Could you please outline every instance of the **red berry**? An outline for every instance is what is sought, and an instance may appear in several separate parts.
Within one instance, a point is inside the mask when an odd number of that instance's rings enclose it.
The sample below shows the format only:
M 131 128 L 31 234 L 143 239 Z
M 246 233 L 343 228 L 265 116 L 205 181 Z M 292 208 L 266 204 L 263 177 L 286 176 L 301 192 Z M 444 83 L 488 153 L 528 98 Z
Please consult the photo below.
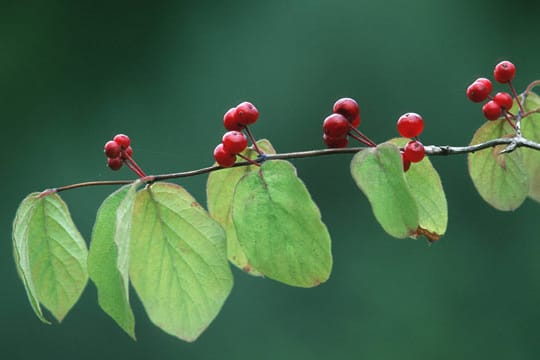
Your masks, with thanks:
M 355 128 L 358 128 L 361 122 L 361 118 L 360 115 L 357 115 L 351 122 L 351 126 Z
M 256 122 L 259 116 L 259 113 L 256 107 L 252 103 L 248 102 L 243 102 L 236 107 L 236 115 L 237 123 L 241 125 L 250 125 Z
M 229 131 L 240 131 L 243 127 L 242 125 L 238 124 L 236 113 L 236 108 L 230 108 L 225 114 L 223 120 L 224 123 L 224 127 Z
M 332 138 L 338 138 L 345 137 L 349 131 L 351 125 L 347 119 L 343 115 L 339 114 L 332 114 L 326 117 L 323 123 L 323 132 L 327 135 Z
M 411 161 L 407 160 L 403 157 L 403 152 L 400 152 L 402 160 L 403 168 L 403 172 L 407 172 L 409 169 L 411 165 Z
M 240 153 L 246 149 L 248 142 L 247 138 L 242 132 L 236 131 L 230 131 L 225 133 L 222 139 L 223 148 L 227 152 L 231 154 L 236 154 Z
M 349 141 L 347 137 L 348 136 L 338 137 L 332 137 L 325 134 L 324 133 L 323 138 L 323 139 L 326 145 L 330 148 L 344 148 L 348 146 Z
M 467 88 L 466 92 L 467 96 L 471 101 L 476 102 L 481 102 L 487 99 L 490 93 L 490 88 L 486 86 L 486 83 L 484 82 L 479 81 L 475 81 Z
M 480 82 L 484 84 L 487 88 L 488 90 L 488 94 L 491 93 L 493 88 L 491 80 L 482 77 L 477 79 L 476 78 L 475 82 Z
M 214 158 L 219 165 L 223 167 L 230 167 L 235 164 L 236 159 L 236 155 L 232 154 L 228 152 L 224 149 L 223 144 L 220 144 L 216 146 L 216 147 L 213 154 Z
M 497 82 L 502 83 L 507 83 L 514 79 L 516 69 L 514 64 L 508 61 L 502 61 L 495 66 L 494 73 L 494 77 Z
M 348 121 L 352 122 L 355 118 L 359 116 L 359 107 L 357 103 L 354 99 L 348 98 L 341 98 L 335 102 L 333 108 L 333 112 L 339 114 L 343 115 Z
M 108 167 L 113 170 L 118 170 L 122 167 L 123 163 L 123 160 L 119 157 L 115 157 L 117 158 L 109 158 L 107 159 Z
M 513 104 L 513 99 L 511 95 L 509 93 L 505 92 L 499 92 L 494 96 L 493 101 L 495 101 L 499 106 L 505 110 L 510 110 Z
M 422 143 L 416 140 L 412 140 L 407 143 L 404 149 L 403 155 L 403 159 L 407 161 L 413 162 L 418 162 L 422 160 L 425 156 L 425 151 L 424 147 Z
M 109 158 L 116 158 L 120 156 L 121 147 L 117 142 L 113 141 L 109 141 L 105 144 L 104 149 L 105 155 Z
M 399 133 L 402 137 L 411 138 L 417 137 L 423 131 L 424 127 L 424 121 L 422 117 L 418 114 L 414 113 L 406 113 L 399 118 L 397 122 L 397 128 Z
M 500 105 L 491 99 L 490 101 L 489 101 L 483 105 L 482 110 L 485 117 L 489 120 L 496 120 L 500 117 L 502 113 L 502 109 Z
M 118 135 L 114 136 L 113 141 L 114 141 L 120 145 L 124 149 L 129 147 L 130 145 L 130 139 L 127 135 L 121 134 L 116 134 Z
M 131 146 L 129 146 L 129 147 L 122 151 L 121 156 L 124 160 L 125 159 L 129 157 L 132 157 L 133 153 L 133 150 Z

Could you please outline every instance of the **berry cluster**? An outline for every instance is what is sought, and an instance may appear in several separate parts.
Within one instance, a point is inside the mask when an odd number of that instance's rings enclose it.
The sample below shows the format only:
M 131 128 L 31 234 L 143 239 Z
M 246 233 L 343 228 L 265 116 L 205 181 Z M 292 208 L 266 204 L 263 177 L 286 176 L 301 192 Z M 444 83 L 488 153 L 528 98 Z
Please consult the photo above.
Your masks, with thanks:
M 251 102 L 242 102 L 237 106 L 228 110 L 225 114 L 223 120 L 224 126 L 228 131 L 224 135 L 220 144 L 215 147 L 213 154 L 214 158 L 219 165 L 223 167 L 232 167 L 236 161 L 237 155 L 241 157 L 240 153 L 246 149 L 248 144 L 248 140 L 246 136 L 242 131 L 246 131 L 255 145 L 248 127 L 256 122 L 259 116 L 257 108 Z
M 136 163 L 132 158 L 133 152 L 129 136 L 122 134 L 118 134 L 114 136 L 113 140 L 106 142 L 104 148 L 104 152 L 107 158 L 107 164 L 109 168 L 116 171 L 120 169 L 125 162 L 129 168 L 133 171 L 140 177 L 146 176 L 144 172 Z
M 243 102 L 235 107 L 230 109 L 225 113 L 223 121 L 224 123 L 224 127 L 229 131 L 240 131 L 246 127 L 246 126 L 254 124 L 257 120 L 259 116 L 259 113 L 257 109 L 252 103 L 248 102 Z
M 511 108 L 513 104 L 513 98 L 508 92 L 499 92 L 492 96 L 490 95 L 493 89 L 492 82 L 486 78 L 479 78 L 467 87 L 466 94 L 471 101 L 479 103 L 488 100 L 481 108 L 485 118 L 492 121 L 499 119 L 501 115 L 505 115 Z M 515 75 L 515 65 L 508 61 L 502 61 L 495 66 L 493 74 L 496 81 L 502 84 L 508 84 L 512 90 L 512 86 L 511 82 Z
M 376 144 L 356 129 L 359 127 L 361 121 L 359 107 L 356 101 L 350 98 L 341 98 L 334 103 L 333 110 L 333 114 L 326 117 L 323 123 L 323 139 L 326 145 L 330 148 L 342 148 L 347 147 L 349 142 L 348 137 L 349 136 L 359 141 L 368 146 L 376 146 Z
M 400 116 L 397 122 L 397 127 L 399 134 L 403 137 L 409 138 L 411 139 L 405 146 L 401 153 L 403 164 L 403 170 L 406 171 L 410 168 L 411 163 L 420 162 L 425 156 L 425 150 L 423 144 L 416 139 L 422 132 L 424 128 L 424 119 L 418 114 L 410 112 Z

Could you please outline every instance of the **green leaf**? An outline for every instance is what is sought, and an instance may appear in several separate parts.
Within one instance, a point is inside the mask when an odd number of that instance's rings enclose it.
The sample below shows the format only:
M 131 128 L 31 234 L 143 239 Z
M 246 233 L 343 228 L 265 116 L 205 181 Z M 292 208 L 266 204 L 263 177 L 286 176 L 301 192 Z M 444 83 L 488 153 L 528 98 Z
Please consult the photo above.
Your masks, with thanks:
M 418 207 L 419 225 L 415 235 L 423 235 L 431 241 L 436 241 L 445 233 L 448 221 L 448 211 L 447 202 L 440 178 L 438 173 L 427 156 L 423 160 L 417 163 L 413 163 L 405 174 L 405 176 L 409 190 L 416 201 Z M 409 140 L 404 138 L 391 139 L 391 142 L 401 147 L 405 145 Z
M 207 200 L 208 210 L 211 216 L 222 225 L 226 232 L 227 238 L 227 252 L 229 260 L 239 268 L 252 275 L 258 276 L 262 275 L 259 271 L 255 269 L 246 256 L 238 241 L 235 228 L 232 221 L 231 208 L 234 191 L 237 184 L 242 177 L 249 172 L 258 171 L 258 166 L 245 166 L 241 167 L 235 167 L 212 172 L 208 177 L 207 188 Z M 267 154 L 274 154 L 276 153 L 270 142 L 266 138 L 256 142 L 260 149 Z M 241 154 L 251 159 L 255 159 L 258 155 L 251 147 Z
M 468 159 L 469 173 L 478 192 L 484 200 L 497 209 L 505 211 L 513 210 L 519 207 L 527 196 L 529 189 L 528 174 L 523 164 L 522 152 L 518 151 L 514 151 L 510 153 L 500 154 L 500 151 L 504 149 L 506 145 L 502 145 L 468 154 Z M 471 145 L 482 143 L 497 138 L 503 137 L 513 133 L 513 130 L 504 119 L 487 122 L 476 131 L 471 142 Z
M 529 175 L 529 191 L 528 196 L 533 199 L 540 202 L 540 151 L 523 147 L 518 150 L 522 153 L 523 163 Z M 521 125 L 522 135 L 528 139 L 540 143 L 540 114 L 536 113 L 528 116 L 522 120 Z M 524 107 L 526 112 L 540 108 L 540 98 L 537 94 L 530 92 L 525 102 Z
M 33 193 L 26 197 L 19 207 L 13 225 L 13 231 L 14 253 L 18 271 L 23 281 L 31 305 L 40 320 L 47 323 L 40 308 L 40 303 L 44 305 L 60 323 L 79 298 L 86 284 L 88 276 L 86 268 L 87 252 L 86 245 L 71 218 L 68 208 L 58 194 L 49 194 L 41 197 L 39 193 Z
M 364 193 L 370 202 L 374 214 L 377 220 L 388 234 L 397 238 L 404 238 L 415 235 L 419 224 L 419 211 L 415 199 L 409 189 L 403 173 L 403 167 L 399 149 L 391 143 L 383 143 L 374 148 L 366 149 L 357 153 L 353 158 L 351 164 L 351 170 L 352 176 L 358 186 Z
M 165 183 L 157 183 L 138 192 L 135 201 L 131 231 L 131 257 L 129 273 L 133 285 L 142 302 L 151 321 L 166 332 L 188 341 L 194 341 L 207 327 L 219 312 L 232 287 L 232 276 L 226 255 L 225 235 L 223 230 L 194 199 L 187 191 L 178 185 Z
M 257 171 L 248 172 L 237 184 L 233 200 L 232 217 L 240 245 L 253 265 L 266 276 L 289 285 L 303 287 L 314 287 L 327 280 L 330 274 L 332 265 L 331 245 L 329 233 L 321 220 L 320 212 L 302 181 L 297 177 L 295 168 L 288 161 L 274 160 L 265 162 Z
M 129 275 L 128 271 L 129 257 L 129 247 L 131 220 L 136 193 L 136 189 L 141 183 L 136 183 L 121 188 L 109 196 L 103 203 L 99 209 L 93 231 L 88 261 L 88 268 L 90 277 L 97 287 L 98 293 L 98 301 L 102 309 L 115 320 L 120 327 L 135 340 L 134 330 L 135 324 L 134 316 L 129 301 Z
M 34 311 L 40 320 L 47 324 L 51 324 L 43 315 L 39 301 L 36 288 L 32 276 L 32 270 L 30 262 L 28 239 L 29 223 L 35 209 L 35 205 L 36 199 L 39 193 L 32 193 L 21 203 L 17 211 L 13 224 L 13 237 L 14 257 L 18 273 L 22 280 L 30 303 Z

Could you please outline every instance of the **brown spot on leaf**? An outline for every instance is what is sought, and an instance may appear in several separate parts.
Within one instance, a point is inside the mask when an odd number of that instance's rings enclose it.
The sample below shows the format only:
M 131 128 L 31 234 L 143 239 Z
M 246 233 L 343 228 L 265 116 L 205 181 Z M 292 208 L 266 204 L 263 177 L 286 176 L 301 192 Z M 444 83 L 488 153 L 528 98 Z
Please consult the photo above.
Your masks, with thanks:
M 413 235 L 415 237 L 422 235 L 428 239 L 428 241 L 432 243 L 440 239 L 440 234 L 434 233 L 436 232 L 431 232 L 419 226 L 416 231 Z
M 202 206 L 197 202 L 195 201 L 191 203 L 191 207 L 196 207 L 200 208 Z
M 321 284 L 321 281 L 319 279 L 315 279 L 314 284 L 314 286 L 317 286 Z
M 244 271 L 248 273 L 251 271 L 252 267 L 250 264 L 245 265 L 242 269 Z

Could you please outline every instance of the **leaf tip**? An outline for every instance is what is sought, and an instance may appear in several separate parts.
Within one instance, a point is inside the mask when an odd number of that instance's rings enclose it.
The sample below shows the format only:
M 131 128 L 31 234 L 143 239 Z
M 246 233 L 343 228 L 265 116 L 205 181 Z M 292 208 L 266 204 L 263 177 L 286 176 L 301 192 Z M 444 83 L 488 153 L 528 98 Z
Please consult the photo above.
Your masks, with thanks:
M 430 243 L 433 243 L 439 240 L 442 234 L 439 234 L 435 232 L 433 232 L 419 226 L 416 230 L 411 236 L 416 239 L 421 235 L 425 237 Z

